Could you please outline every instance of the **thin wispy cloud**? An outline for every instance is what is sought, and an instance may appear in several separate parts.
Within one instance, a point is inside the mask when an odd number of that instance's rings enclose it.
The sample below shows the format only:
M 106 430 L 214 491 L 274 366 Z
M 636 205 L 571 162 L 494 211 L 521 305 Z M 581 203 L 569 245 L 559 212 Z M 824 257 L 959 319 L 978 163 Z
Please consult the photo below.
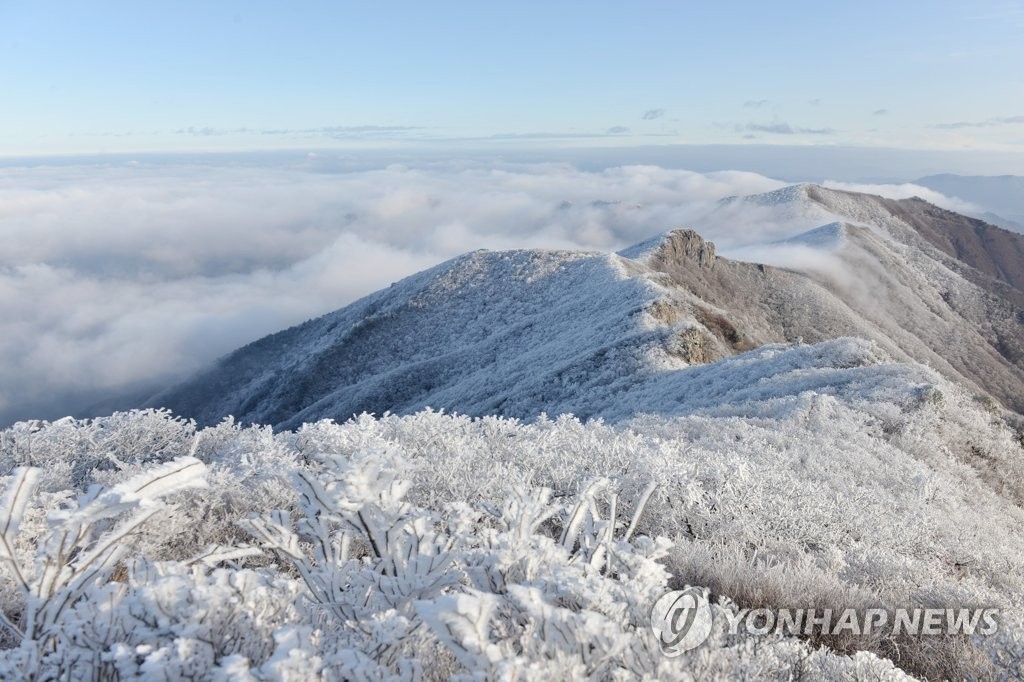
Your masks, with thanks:
M 837 131 L 831 128 L 811 128 L 794 126 L 786 122 L 758 123 L 751 122 L 737 128 L 740 133 L 744 131 L 782 135 L 796 135 L 800 134 L 817 135 L 828 135 L 833 134 Z
M 484 138 L 466 138 L 470 139 L 511 140 L 547 140 L 570 139 L 585 139 L 617 136 L 629 132 L 630 128 L 623 126 L 614 126 L 602 132 L 515 132 L 498 133 Z
M 328 126 L 316 128 L 289 130 L 261 130 L 260 133 L 264 135 L 298 135 L 321 136 L 333 139 L 360 139 L 380 137 L 401 136 L 414 132 L 424 130 L 422 126 L 374 125 L 360 125 L 358 126 Z
M 303 137 L 320 137 L 332 139 L 367 139 L 396 136 L 404 136 L 410 133 L 425 130 L 420 126 L 376 125 L 359 125 L 357 126 L 326 126 L 310 128 L 274 128 L 264 129 L 244 127 L 231 128 L 193 127 L 181 128 L 174 131 L 175 134 L 202 137 L 209 137 L 231 135 L 290 136 Z
M 104 131 L 102 132 L 74 133 L 69 133 L 69 137 L 113 137 L 117 138 L 130 137 L 137 135 L 134 131 Z
M 232 134 L 244 134 L 252 132 L 257 132 L 244 127 L 229 129 L 225 128 L 199 127 L 189 126 L 191 127 L 176 129 L 174 133 L 180 135 L 188 135 L 202 137 L 222 136 Z
M 644 112 L 641 117 L 644 120 L 655 120 L 664 116 L 667 110 L 660 108 L 654 109 L 649 109 Z
M 934 124 L 932 128 L 943 129 L 985 128 L 992 127 L 996 127 L 1008 125 L 1024 124 L 1024 115 L 1015 115 L 1017 116 L 999 117 L 995 117 L 978 121 L 962 121 L 947 123 Z
M 768 100 L 764 99 L 758 100 L 748 100 L 743 103 L 743 108 L 762 108 L 768 104 Z
M 882 108 L 874 111 L 871 113 L 875 116 L 882 116 L 886 115 L 890 113 L 888 109 Z

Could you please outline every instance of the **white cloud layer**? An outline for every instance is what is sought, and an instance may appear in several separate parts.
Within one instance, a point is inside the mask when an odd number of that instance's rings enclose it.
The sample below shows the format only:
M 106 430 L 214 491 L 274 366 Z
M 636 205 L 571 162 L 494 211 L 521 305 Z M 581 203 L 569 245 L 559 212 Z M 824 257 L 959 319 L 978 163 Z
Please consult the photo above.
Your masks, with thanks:
M 251 340 L 339 307 L 418 270 L 469 250 L 533 247 L 614 250 L 675 227 L 691 225 L 724 246 L 756 240 L 745 222 L 700 224 L 700 217 L 721 197 L 770 191 L 784 184 L 752 173 L 728 172 L 702 174 L 643 165 L 588 172 L 562 165 L 514 165 L 440 164 L 340 173 L 324 172 L 313 157 L 307 167 L 220 165 L 92 165 L 53 167 L 0 168 L 0 355 L 0 423 L 31 417 L 47 418 L 85 409 L 99 399 L 175 380 Z

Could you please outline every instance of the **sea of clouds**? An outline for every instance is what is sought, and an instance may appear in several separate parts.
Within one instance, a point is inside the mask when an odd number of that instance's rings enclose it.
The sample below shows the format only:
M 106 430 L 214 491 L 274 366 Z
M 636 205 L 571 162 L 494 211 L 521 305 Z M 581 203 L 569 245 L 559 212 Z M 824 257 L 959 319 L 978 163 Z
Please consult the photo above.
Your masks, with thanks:
M 751 172 L 700 173 L 649 166 L 626 166 L 591 172 L 560 164 L 429 163 L 343 171 L 312 155 L 302 163 L 251 163 L 90 161 L 79 164 L 8 166 L 0 169 L 0 423 L 27 418 L 49 418 L 127 406 L 251 340 L 337 308 L 412 273 L 469 250 L 525 248 L 616 250 L 677 226 L 691 226 L 717 242 L 724 254 L 762 239 L 784 237 L 785 226 L 765 226 L 762 235 L 748 221 L 716 218 L 711 213 L 720 198 L 770 191 L 786 184 Z M 899 197 L 915 194 L 955 209 L 966 207 L 922 187 L 873 186 L 867 190 Z

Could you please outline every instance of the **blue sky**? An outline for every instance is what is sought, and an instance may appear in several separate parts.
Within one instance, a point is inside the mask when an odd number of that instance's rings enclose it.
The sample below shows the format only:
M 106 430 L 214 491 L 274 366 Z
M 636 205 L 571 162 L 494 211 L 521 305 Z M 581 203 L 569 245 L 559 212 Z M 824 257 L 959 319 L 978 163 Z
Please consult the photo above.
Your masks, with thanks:
M 669 144 L 781 144 L 1024 151 L 1024 1 L 972 2 L 681 2 L 589 3 L 101 2 L 0 2 L 0 155 L 373 147 L 399 148 L 591 146 Z

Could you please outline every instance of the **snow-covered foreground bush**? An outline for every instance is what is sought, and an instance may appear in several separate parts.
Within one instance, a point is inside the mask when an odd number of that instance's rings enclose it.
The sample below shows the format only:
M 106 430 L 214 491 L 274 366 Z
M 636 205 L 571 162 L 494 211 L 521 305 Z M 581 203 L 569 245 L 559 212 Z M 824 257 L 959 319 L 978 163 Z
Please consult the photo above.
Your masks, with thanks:
M 177 457 L 102 492 L 96 485 L 65 510 L 50 510 L 44 527 L 37 512 L 34 528 L 18 533 L 41 472 L 19 467 L 9 479 L 0 526 L 0 551 L 13 586 L 3 619 L 10 645 L 0 663 L 2 678 L 318 679 L 397 679 L 454 677 L 470 679 L 692 677 L 740 672 L 758 675 L 807 666 L 832 673 L 864 673 L 899 678 L 892 664 L 865 654 L 847 660 L 793 641 L 752 642 L 737 638 L 727 646 L 721 627 L 705 655 L 686 664 L 664 657 L 648 628 L 650 607 L 668 588 L 668 539 L 634 536 L 651 488 L 625 517 L 612 481 L 595 479 L 580 493 L 556 502 L 550 489 L 512 486 L 503 504 L 453 502 L 432 511 L 407 502 L 409 461 L 393 446 L 362 449 L 350 456 L 322 456 L 291 475 L 298 494 L 295 510 L 252 514 L 239 522 L 279 564 L 250 570 L 239 564 L 257 548 L 216 546 L 185 560 L 156 561 L 129 551 L 143 542 L 144 524 L 165 509 L 159 498 L 205 484 L 206 467 L 194 457 Z
M 309 424 L 292 433 L 225 423 L 203 431 L 161 412 L 134 412 L 86 422 L 22 423 L 0 433 L 0 470 L 7 495 L 0 520 L 3 629 L 0 678 L 319 679 L 514 679 L 592 677 L 897 679 L 906 671 L 931 678 L 1020 674 L 1024 651 L 1024 513 L 1020 505 L 1024 453 L 1015 435 L 984 405 L 938 377 L 929 385 L 881 381 L 890 366 L 845 364 L 843 390 L 775 392 L 674 417 L 643 417 L 615 425 L 543 418 L 528 424 L 496 418 L 471 419 L 430 412 Z M 988 606 L 1001 608 L 1000 631 L 995 636 L 887 638 L 875 635 L 803 639 L 727 634 L 725 612 L 742 607 L 891 608 L 915 606 Z M 716 596 L 714 629 L 706 644 L 675 659 L 662 656 L 648 622 L 657 597 L 688 584 L 706 586 Z M 809 384 L 821 384 L 819 366 L 804 369 Z

